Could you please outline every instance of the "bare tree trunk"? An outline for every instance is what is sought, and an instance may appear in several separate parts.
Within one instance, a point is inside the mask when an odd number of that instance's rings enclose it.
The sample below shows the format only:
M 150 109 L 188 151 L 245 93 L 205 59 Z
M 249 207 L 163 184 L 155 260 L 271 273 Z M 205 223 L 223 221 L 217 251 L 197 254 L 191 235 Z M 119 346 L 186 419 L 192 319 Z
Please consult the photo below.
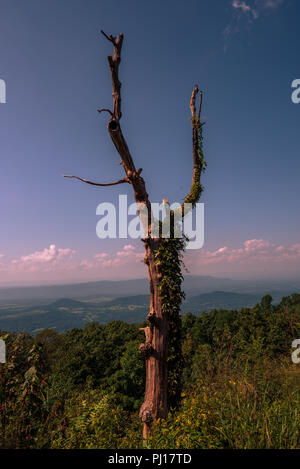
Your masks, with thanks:
M 145 258 L 145 262 L 148 266 L 148 270 L 150 287 L 150 311 L 147 317 L 148 325 L 144 330 L 146 339 L 145 343 L 140 345 L 140 352 L 144 354 L 146 359 L 146 382 L 145 399 L 140 409 L 139 415 L 143 423 L 143 438 L 147 439 L 151 431 L 151 425 L 152 421 L 158 418 L 166 418 L 168 406 L 167 403 L 167 385 L 168 381 L 167 366 L 168 344 L 168 323 L 166 315 L 162 311 L 162 299 L 160 293 L 160 288 L 161 274 L 159 271 L 159 265 L 155 264 L 155 253 L 158 249 L 159 239 L 151 239 L 145 241 L 146 254 Z
M 163 278 L 165 274 L 162 268 L 162 263 L 157 258 L 157 253 L 163 242 L 163 238 L 153 238 L 151 232 L 151 204 L 146 189 L 144 180 L 141 176 L 142 168 L 136 170 L 135 165 L 120 127 L 121 111 L 121 86 L 118 73 L 121 57 L 121 52 L 123 41 L 123 33 L 116 37 L 107 34 L 101 31 L 104 36 L 113 44 L 113 56 L 108 56 L 108 60 L 111 74 L 113 102 L 113 111 L 106 109 L 100 109 L 99 112 L 107 112 L 111 115 L 108 124 L 108 132 L 121 158 L 121 163 L 125 172 L 125 178 L 111 183 L 97 183 L 75 176 L 64 176 L 78 179 L 83 182 L 97 186 L 106 186 L 127 183 L 132 185 L 135 199 L 138 207 L 138 212 L 141 216 L 142 207 L 147 208 L 148 218 L 146 225 L 146 234 L 143 240 L 146 254 L 144 260 L 148 268 L 150 291 L 150 309 L 147 316 L 148 326 L 143 329 L 145 336 L 145 343 L 140 345 L 139 350 L 146 358 L 146 382 L 145 399 L 140 409 L 139 415 L 143 423 L 143 437 L 145 441 L 151 432 L 153 422 L 158 418 L 166 418 L 168 411 L 168 376 L 167 361 L 168 357 L 169 313 L 164 306 L 163 301 Z M 196 114 L 195 98 L 199 89 L 195 85 L 190 102 L 192 117 L 193 141 L 193 171 L 192 184 L 189 194 L 185 197 L 185 202 L 195 204 L 201 195 L 202 189 L 200 182 L 201 171 L 205 166 L 201 151 L 201 143 L 199 139 L 200 119 L 202 92 L 200 96 L 200 104 L 198 116 Z M 180 305 L 182 294 L 178 290 L 173 299 Z

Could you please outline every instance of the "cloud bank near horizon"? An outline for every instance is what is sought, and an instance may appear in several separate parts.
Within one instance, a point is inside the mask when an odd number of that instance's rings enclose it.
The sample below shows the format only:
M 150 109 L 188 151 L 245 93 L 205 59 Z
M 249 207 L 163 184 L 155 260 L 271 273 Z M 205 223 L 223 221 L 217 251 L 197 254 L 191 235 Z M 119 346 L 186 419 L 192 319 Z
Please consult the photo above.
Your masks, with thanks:
M 18 283 L 31 280 L 36 282 L 40 281 L 58 282 L 64 279 L 70 281 L 74 280 L 109 279 L 122 279 L 142 277 L 147 273 L 143 263 L 144 251 L 132 244 L 127 244 L 113 255 L 106 252 L 97 252 L 87 258 L 83 258 L 72 248 L 60 248 L 52 244 L 43 250 L 23 255 L 16 259 L 7 260 L 2 252 L 0 256 L 0 283 L 9 281 Z M 184 263 L 189 273 L 195 275 L 217 275 L 226 272 L 233 274 L 267 275 L 278 273 L 278 276 L 289 274 L 293 275 L 300 271 L 300 243 L 287 246 L 276 244 L 264 239 L 251 239 L 245 241 L 239 248 L 231 248 L 224 246 L 214 250 L 201 249 L 196 251 L 187 251 L 184 256 Z

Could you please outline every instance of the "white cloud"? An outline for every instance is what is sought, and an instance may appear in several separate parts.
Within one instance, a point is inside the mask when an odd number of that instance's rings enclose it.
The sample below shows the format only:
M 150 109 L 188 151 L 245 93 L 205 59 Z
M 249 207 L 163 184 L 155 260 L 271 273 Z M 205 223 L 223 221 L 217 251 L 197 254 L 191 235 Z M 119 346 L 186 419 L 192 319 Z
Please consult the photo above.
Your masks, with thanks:
M 264 10 L 276 10 L 285 0 L 254 0 L 249 4 L 244 1 L 234 0 L 231 3 L 232 8 L 239 11 L 241 13 L 247 15 L 251 15 L 256 20 Z
M 251 11 L 251 7 L 249 6 L 243 1 L 234 0 L 232 3 L 232 7 L 237 9 L 240 8 L 243 12 Z
M 68 263 L 71 259 L 75 251 L 69 248 L 61 249 L 63 248 L 57 248 L 55 244 L 51 244 L 48 248 L 26 255 L 20 257 L 20 258 L 12 260 L 8 266 L 11 269 L 29 271 L 31 272 L 39 270 L 45 271 L 50 270 L 62 268 L 67 269 L 68 267 Z
M 70 256 L 75 252 L 68 248 L 66 249 L 57 249 L 55 245 L 53 244 L 46 248 L 42 251 L 37 251 L 31 254 L 24 256 L 17 260 L 13 261 L 15 263 L 46 263 L 63 259 Z
M 233 2 L 232 0 L 232 6 L 235 10 L 239 10 L 243 13 L 246 14 L 250 14 L 255 20 L 258 16 L 258 13 L 256 9 L 250 6 L 243 1 L 234 0 Z
M 230 4 L 233 14 L 230 23 L 224 28 L 223 32 L 224 42 L 225 40 L 224 49 L 225 52 L 228 48 L 228 42 L 230 37 L 240 32 L 242 26 L 247 28 L 262 15 L 266 15 L 269 11 L 271 13 L 276 11 L 278 8 L 285 0 L 230 0 Z

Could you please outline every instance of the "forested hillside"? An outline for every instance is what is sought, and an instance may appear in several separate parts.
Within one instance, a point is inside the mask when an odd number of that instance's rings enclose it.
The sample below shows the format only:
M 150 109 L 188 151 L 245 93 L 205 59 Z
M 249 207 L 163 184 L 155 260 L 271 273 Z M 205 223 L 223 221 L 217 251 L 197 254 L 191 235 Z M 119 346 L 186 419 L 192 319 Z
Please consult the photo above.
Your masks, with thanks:
M 283 298 L 279 305 L 273 307 L 271 296 L 265 296 L 255 307 L 236 310 L 215 310 L 196 316 L 190 313 L 183 316 L 182 345 L 183 365 L 180 386 L 181 400 L 170 410 L 168 420 L 158 420 L 153 436 L 148 441 L 148 448 L 300 448 L 299 420 L 300 414 L 300 365 L 291 363 L 292 339 L 300 337 L 300 294 Z M 0 365 L 0 448 L 142 448 L 141 429 L 138 409 L 143 399 L 145 374 L 144 361 L 138 354 L 138 347 L 144 336 L 139 330 L 140 324 L 129 324 L 118 320 L 104 325 L 92 322 L 85 326 L 60 333 L 52 329 L 46 329 L 35 335 L 0 332 L 7 345 L 7 362 Z
M 34 335 L 43 329 L 52 328 L 59 332 L 63 332 L 76 327 L 83 327 L 90 322 L 97 322 L 104 324 L 114 320 L 121 320 L 130 323 L 138 323 L 145 320 L 145 312 L 149 307 L 149 295 L 139 295 L 112 299 L 108 297 L 82 301 L 66 298 L 61 298 L 47 305 L 28 305 L 4 304 L 0 305 L 0 329 L 10 332 L 26 332 Z M 220 291 L 189 297 L 182 304 L 182 314 L 193 311 L 197 315 L 204 311 L 209 311 L 216 308 L 230 309 L 244 306 L 251 307 L 255 305 L 261 296 L 256 294 L 234 293 Z

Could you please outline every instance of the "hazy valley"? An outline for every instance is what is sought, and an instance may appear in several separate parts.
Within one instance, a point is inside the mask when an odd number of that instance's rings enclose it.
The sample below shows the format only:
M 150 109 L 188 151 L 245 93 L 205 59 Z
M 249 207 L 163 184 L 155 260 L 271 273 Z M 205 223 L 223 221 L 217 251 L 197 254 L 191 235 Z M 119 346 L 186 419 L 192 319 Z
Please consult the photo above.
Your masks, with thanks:
M 139 323 L 144 321 L 148 311 L 149 297 L 147 293 L 147 281 L 143 279 L 124 281 L 106 281 L 77 284 L 34 287 L 10 288 L 0 289 L 0 330 L 11 332 L 22 331 L 34 334 L 46 328 L 52 328 L 61 332 L 74 328 L 80 328 L 93 321 L 104 324 L 114 320 L 121 320 L 131 323 Z M 259 302 L 262 296 L 268 293 L 272 295 L 274 303 L 279 302 L 283 296 L 299 291 L 298 283 L 270 282 L 257 282 L 241 281 L 211 277 L 187 276 L 185 282 L 186 298 L 182 306 L 182 314 L 190 312 L 199 315 L 204 311 L 210 311 L 214 309 L 240 309 L 244 307 L 252 307 Z

